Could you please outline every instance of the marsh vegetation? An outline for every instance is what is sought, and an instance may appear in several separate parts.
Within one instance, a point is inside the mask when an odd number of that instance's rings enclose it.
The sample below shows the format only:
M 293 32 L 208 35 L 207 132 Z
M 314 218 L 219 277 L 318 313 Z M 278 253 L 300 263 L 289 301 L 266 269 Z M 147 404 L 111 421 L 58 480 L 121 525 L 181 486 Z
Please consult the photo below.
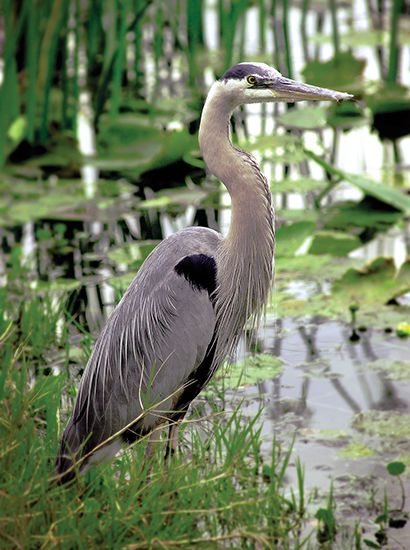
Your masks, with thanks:
M 410 495 L 410 122 L 410 15 L 408 2 L 281 0 L 150 0 L 3 0 L 0 7 L 0 346 L 0 539 L 3 548 L 148 548 L 203 547 L 311 549 L 409 548 L 410 542 L 406 496 Z M 227 67 L 243 59 L 267 62 L 288 76 L 355 94 L 358 101 L 336 106 L 314 105 L 247 106 L 233 115 L 233 140 L 257 157 L 270 181 L 277 214 L 275 285 L 264 328 L 241 339 L 237 354 L 195 402 L 183 427 L 179 452 L 165 472 L 160 450 L 149 473 L 143 458 L 146 441 L 139 441 L 110 464 L 103 464 L 66 489 L 55 484 L 54 463 L 58 439 L 74 401 L 79 380 L 99 330 L 142 263 L 159 240 L 186 225 L 201 224 L 226 232 L 230 215 L 229 202 L 218 181 L 208 176 L 198 150 L 197 133 L 201 109 L 208 87 Z

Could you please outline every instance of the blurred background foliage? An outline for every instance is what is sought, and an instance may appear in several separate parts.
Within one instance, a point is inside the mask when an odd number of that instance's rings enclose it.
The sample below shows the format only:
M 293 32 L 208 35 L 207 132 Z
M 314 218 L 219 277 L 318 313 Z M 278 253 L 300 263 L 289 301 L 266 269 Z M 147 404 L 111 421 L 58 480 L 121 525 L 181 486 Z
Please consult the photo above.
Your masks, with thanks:
M 372 123 L 382 138 L 396 140 L 410 131 L 403 120 L 410 116 L 409 91 L 399 84 L 398 70 L 402 49 L 409 45 L 408 3 L 403 0 L 387 2 L 366 1 L 370 24 L 368 31 L 356 31 L 351 20 L 351 30 L 342 34 L 339 29 L 338 9 L 348 9 L 348 3 L 339 3 L 334 0 L 304 0 L 296 5 L 301 12 L 297 27 L 288 15 L 297 3 L 286 0 L 215 0 L 215 18 L 206 20 L 205 15 L 211 4 L 202 0 L 172 0 L 165 2 L 150 0 L 3 0 L 1 10 L 3 78 L 0 90 L 0 166 L 41 152 L 51 146 L 59 133 L 73 137 L 77 129 L 81 92 L 89 92 L 93 129 L 103 131 L 102 115 L 113 122 L 120 113 L 131 112 L 153 119 L 154 124 L 166 121 L 170 111 L 193 132 L 197 124 L 199 112 L 206 89 L 203 73 L 211 68 L 217 78 L 231 65 L 244 59 L 249 33 L 257 34 L 259 55 L 252 56 L 274 65 L 290 78 L 295 76 L 293 43 L 296 35 L 301 36 L 305 64 L 301 72 L 304 79 L 322 86 L 343 88 L 364 99 L 371 113 Z M 376 49 L 380 75 L 378 86 L 371 86 L 362 78 L 366 60 L 354 56 L 351 47 L 371 44 Z M 360 108 L 348 104 L 331 119 L 336 125 L 364 114 Z M 206 44 L 204 36 L 204 19 L 217 29 L 213 48 Z M 333 56 L 325 61 L 320 57 L 320 45 L 331 41 Z M 258 11 L 258 26 L 249 26 L 248 12 L 255 7 Z M 331 11 L 331 33 L 326 36 L 323 32 L 325 17 Z M 314 17 L 315 36 L 308 36 L 307 19 Z

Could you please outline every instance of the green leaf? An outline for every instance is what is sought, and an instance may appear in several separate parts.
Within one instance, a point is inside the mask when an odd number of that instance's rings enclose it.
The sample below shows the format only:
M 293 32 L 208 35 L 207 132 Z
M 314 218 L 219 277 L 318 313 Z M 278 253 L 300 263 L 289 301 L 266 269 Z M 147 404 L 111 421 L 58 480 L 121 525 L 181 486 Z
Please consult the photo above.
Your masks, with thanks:
M 356 416 L 353 422 L 353 427 L 359 431 L 371 435 L 376 436 L 387 444 L 392 445 L 392 442 L 396 439 L 408 439 L 410 436 L 410 416 L 402 413 L 395 413 L 388 411 L 380 411 L 373 410 L 360 413 Z
M 269 159 L 274 162 L 295 163 L 300 162 L 306 158 L 303 148 L 301 139 L 297 136 L 286 134 L 274 134 L 276 135 L 261 136 L 251 141 L 240 142 L 240 146 L 250 151 L 257 151 L 261 153 L 269 152 Z
M 381 550 L 379 549 L 383 548 L 380 545 L 369 539 L 363 539 L 364 544 L 370 548 L 377 549 Z
M 389 83 L 382 83 L 375 93 L 366 96 L 366 102 L 373 114 L 390 113 L 397 111 L 408 110 L 410 109 L 410 100 L 409 89 L 404 85 Z
M 349 230 L 369 228 L 370 230 L 384 231 L 402 218 L 402 213 L 380 201 L 366 195 L 363 200 L 359 202 L 348 201 L 336 204 L 327 209 L 324 216 L 325 221 L 324 226 L 326 229 Z
M 358 104 L 351 102 L 345 102 L 341 103 L 337 103 L 329 107 L 327 113 L 327 121 L 329 125 L 335 128 L 350 128 L 362 126 L 369 123 L 368 117 L 365 116 Z
M 319 191 L 323 190 L 326 186 L 326 182 L 323 180 L 316 180 L 312 178 L 304 177 L 294 180 L 289 178 L 281 181 L 274 181 L 271 187 L 272 192 L 276 193 L 291 192 L 306 194 L 315 191 Z M 301 210 L 298 214 L 305 216 L 306 212 Z M 283 210 L 277 213 L 281 216 L 283 215 Z
M 333 283 L 332 291 L 332 295 L 336 298 L 348 303 L 357 302 L 360 308 L 362 303 L 378 304 L 382 304 L 386 303 L 410 290 L 410 279 L 402 281 L 396 277 L 396 272 L 393 260 L 389 258 L 378 257 L 359 269 L 350 269 L 346 271 L 342 277 Z
M 282 226 L 276 230 L 276 254 L 279 256 L 292 256 L 308 237 L 311 235 L 315 228 L 315 223 L 307 221 L 301 221 L 291 224 Z
M 321 166 L 329 173 L 334 176 L 338 177 L 342 180 L 346 181 L 359 189 L 365 194 L 373 197 L 393 207 L 398 210 L 410 215 L 410 196 L 396 189 L 374 181 L 360 175 L 350 174 L 342 170 L 331 165 L 316 155 L 311 151 L 304 149 L 307 155 Z
M 343 52 L 328 61 L 318 61 L 316 60 L 308 62 L 302 72 L 303 77 L 306 82 L 311 82 L 318 86 L 335 89 L 352 85 L 362 76 L 366 63 L 364 60 L 355 58 L 350 52 Z
M 310 281 L 328 281 L 341 277 L 347 268 L 358 265 L 358 261 L 354 259 L 333 257 L 329 255 L 314 256 L 309 254 L 290 257 L 278 257 L 276 261 L 276 277 L 279 282 L 281 280 L 288 281 L 290 276 L 293 279 L 302 279 Z
M 18 116 L 20 117 L 16 118 L 9 128 L 7 135 L 11 141 L 14 147 L 20 143 L 24 138 L 26 134 L 27 128 L 27 122 L 26 117 L 22 116 Z
M 184 156 L 197 148 L 197 138 L 184 130 L 163 130 L 155 126 L 155 120 L 151 117 L 139 117 L 128 114 L 123 114 L 116 117 L 107 118 L 102 121 L 99 136 L 98 159 L 87 159 L 90 163 L 102 169 L 109 170 L 126 171 L 130 170 L 134 176 L 150 170 L 161 168 L 181 160 Z
M 180 187 L 182 188 L 166 189 L 161 190 L 156 197 L 139 202 L 137 207 L 144 210 L 152 208 L 160 209 L 161 208 L 167 208 L 173 205 L 180 206 L 198 205 L 206 198 L 209 192 L 199 187 L 196 187 L 192 189 L 188 189 L 187 187 Z
M 215 379 L 218 385 L 235 389 L 241 386 L 253 385 L 260 381 L 274 378 L 282 372 L 283 364 L 279 358 L 266 354 L 257 354 L 244 360 L 228 366 L 224 373 L 219 373 Z
M 323 128 L 327 125 L 326 108 L 324 107 L 304 107 L 302 108 L 294 108 L 281 115 L 277 118 L 278 122 L 287 128 L 291 128 L 309 130 L 314 130 Z
M 82 282 L 80 280 L 65 278 L 58 278 L 52 281 L 38 281 L 37 285 L 34 290 L 39 292 L 43 291 L 60 292 L 70 292 L 77 289 L 81 286 Z
M 404 473 L 404 472 L 406 468 L 405 464 L 401 462 L 396 461 L 388 464 L 387 467 L 388 473 L 393 476 L 398 476 Z
M 374 456 L 375 452 L 374 450 L 366 446 L 360 441 L 352 441 L 340 449 L 342 450 L 337 454 L 342 458 L 355 460 L 358 459 Z
M 170 198 L 166 196 L 162 195 L 163 196 L 153 197 L 155 198 L 140 201 L 137 206 L 139 210 L 158 209 L 167 208 L 172 202 Z
M 351 251 L 361 246 L 362 244 L 361 240 L 357 237 L 342 232 L 332 231 L 318 231 L 313 235 L 313 239 L 308 251 L 309 254 L 314 254 L 318 255 L 327 254 L 335 256 L 346 256 Z
M 406 322 L 400 322 L 396 327 L 396 335 L 401 338 L 406 338 L 410 336 L 410 323 Z
M 136 269 L 140 267 L 145 259 L 160 241 L 154 240 L 148 240 L 144 241 L 141 241 L 129 243 L 109 251 L 107 255 L 111 261 L 117 264 L 124 264 L 131 269 Z
M 200 155 L 200 153 L 195 151 L 191 151 L 183 155 L 183 160 L 188 164 L 194 167 L 194 168 L 198 168 L 202 170 L 205 170 L 205 163 Z

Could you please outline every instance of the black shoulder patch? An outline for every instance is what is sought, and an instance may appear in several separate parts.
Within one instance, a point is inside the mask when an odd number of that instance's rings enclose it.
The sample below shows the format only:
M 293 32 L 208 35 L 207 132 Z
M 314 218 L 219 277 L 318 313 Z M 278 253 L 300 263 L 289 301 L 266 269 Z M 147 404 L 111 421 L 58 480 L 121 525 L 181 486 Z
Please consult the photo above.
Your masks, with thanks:
M 216 290 L 216 273 L 217 271 L 215 259 L 213 257 L 202 254 L 195 254 L 184 257 L 174 268 L 178 275 L 183 276 L 196 290 L 206 290 L 210 296 Z
M 242 63 L 234 66 L 227 70 L 224 74 L 219 80 L 239 79 L 238 80 L 242 79 L 248 75 L 252 74 L 256 74 L 262 76 L 267 76 L 267 71 L 263 68 L 257 65 L 250 63 Z

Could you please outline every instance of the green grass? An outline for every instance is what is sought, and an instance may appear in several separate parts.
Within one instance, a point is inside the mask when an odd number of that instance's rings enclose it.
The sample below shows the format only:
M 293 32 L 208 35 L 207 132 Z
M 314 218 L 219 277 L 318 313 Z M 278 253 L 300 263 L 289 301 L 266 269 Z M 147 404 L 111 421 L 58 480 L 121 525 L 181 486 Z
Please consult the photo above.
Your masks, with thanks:
M 297 548 L 302 519 L 299 506 L 286 496 L 284 478 L 291 451 L 282 451 L 274 442 L 271 463 L 263 464 L 260 455 L 260 433 L 255 427 L 255 422 L 243 423 L 238 410 L 228 417 L 216 415 L 212 422 L 212 437 L 204 442 L 195 431 L 195 427 L 187 424 L 184 450 L 173 458 L 169 468 L 165 468 L 162 459 L 164 445 L 160 444 L 150 474 L 143 457 L 145 442 L 141 441 L 113 463 L 96 467 L 69 487 L 60 487 L 53 482 L 55 478 L 53 464 L 58 442 L 60 396 L 63 385 L 67 383 L 65 375 L 39 376 L 33 385 L 30 379 L 30 365 L 22 349 L 16 357 L 5 344 L 2 356 L 2 367 L 7 373 L 3 386 L 0 422 L 1 442 L 0 460 L 1 482 L 0 527 L 3 547 L 17 548 L 48 547 L 121 547 L 129 543 L 134 548 L 188 546 L 200 541 L 211 544 L 230 540 L 234 546 L 253 547 L 258 544 L 269 549 L 278 540 L 282 548 Z
M 70 356 L 67 330 L 57 336 L 58 319 L 63 315 L 63 307 L 55 309 L 55 316 L 51 315 L 47 300 L 41 304 L 36 296 L 27 297 L 18 307 L 3 299 L 0 344 L 0 496 L 0 543 L 3 548 L 31 548 L 35 547 L 84 548 L 98 547 L 119 548 L 189 547 L 202 542 L 207 548 L 226 543 L 232 547 L 293 548 L 307 547 L 300 534 L 305 518 L 302 469 L 298 466 L 300 484 L 290 493 L 285 481 L 292 450 L 283 448 L 274 440 L 270 460 L 263 460 L 260 450 L 261 436 L 257 414 L 252 421 L 243 419 L 239 409 L 229 413 L 214 409 L 207 419 L 207 435 L 203 436 L 197 427 L 201 420 L 196 413 L 184 426 L 181 449 L 172 459 L 168 469 L 163 464 L 164 441 L 160 442 L 150 469 L 144 458 L 145 441 L 140 441 L 112 463 L 96 467 L 70 485 L 62 487 L 55 483 L 54 463 L 60 433 L 75 393 L 76 380 L 68 376 Z M 61 373 L 45 375 L 44 364 L 48 355 L 60 358 Z M 89 334 L 82 337 L 89 342 Z

